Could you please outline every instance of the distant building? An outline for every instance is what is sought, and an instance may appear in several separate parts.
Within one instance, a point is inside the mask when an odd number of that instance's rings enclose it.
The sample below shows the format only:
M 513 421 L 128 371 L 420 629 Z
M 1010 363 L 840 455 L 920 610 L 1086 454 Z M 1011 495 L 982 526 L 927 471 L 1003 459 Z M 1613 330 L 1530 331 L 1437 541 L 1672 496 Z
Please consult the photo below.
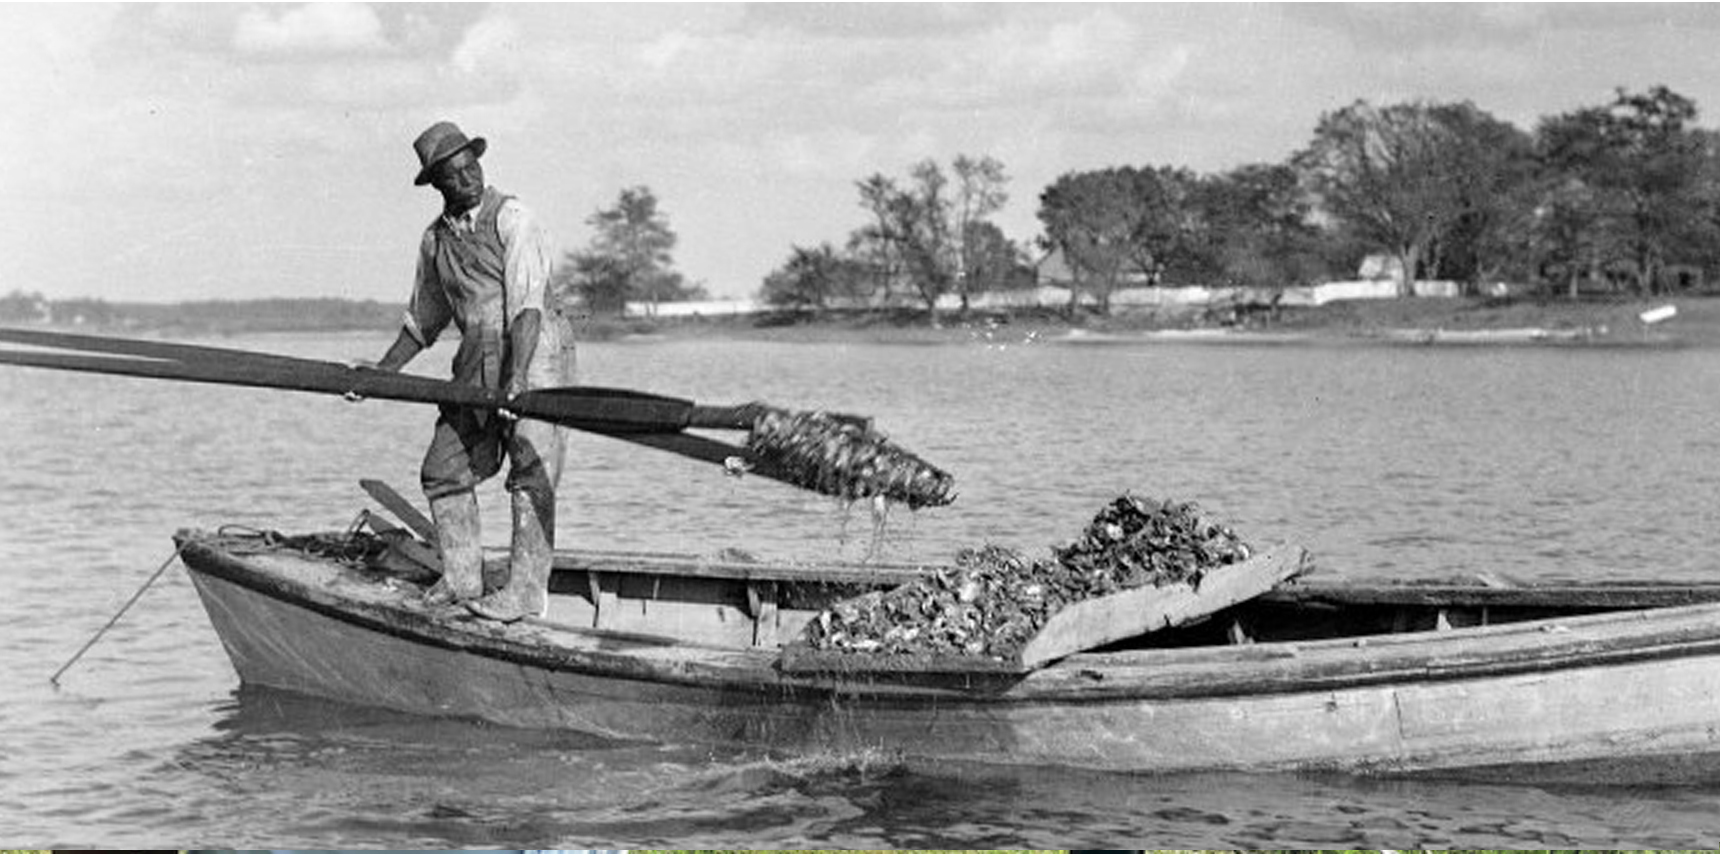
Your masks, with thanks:
M 1061 248 L 1054 248 L 1042 256 L 1034 266 L 1036 283 L 1041 286 L 1055 286 L 1066 287 L 1075 283 L 1075 274 Z M 1134 287 L 1146 287 L 1155 284 L 1150 276 L 1137 269 L 1130 268 L 1121 272 L 1116 283 L 1119 288 Z
M 1373 254 L 1365 257 L 1358 268 L 1358 276 L 1361 280 L 1372 281 L 1388 280 L 1394 282 L 1401 282 L 1404 277 L 1403 261 L 1395 255 L 1383 254 Z
M 1061 249 L 1054 248 L 1041 257 L 1034 266 L 1036 282 L 1040 285 L 1065 285 L 1073 281 L 1074 276 Z

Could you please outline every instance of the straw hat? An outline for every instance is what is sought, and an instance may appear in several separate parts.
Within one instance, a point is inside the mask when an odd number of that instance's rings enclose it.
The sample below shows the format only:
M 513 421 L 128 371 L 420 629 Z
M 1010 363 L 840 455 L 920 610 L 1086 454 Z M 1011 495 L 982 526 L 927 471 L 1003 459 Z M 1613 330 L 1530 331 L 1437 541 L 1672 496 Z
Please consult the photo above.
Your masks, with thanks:
M 429 183 L 431 172 L 436 165 L 469 147 L 475 156 L 482 157 L 487 147 L 486 139 L 479 137 L 469 139 L 453 122 L 440 121 L 427 129 L 412 143 L 422 166 L 414 181 L 415 185 L 421 186 Z

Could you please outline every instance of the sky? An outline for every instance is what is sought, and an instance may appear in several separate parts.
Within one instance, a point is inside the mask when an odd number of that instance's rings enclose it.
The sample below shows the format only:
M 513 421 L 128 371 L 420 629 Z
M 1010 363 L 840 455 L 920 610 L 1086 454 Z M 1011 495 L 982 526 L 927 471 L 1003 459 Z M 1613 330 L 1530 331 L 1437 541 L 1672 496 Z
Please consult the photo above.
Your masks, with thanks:
M 1635 4 L 759 4 L 0 4 L 0 30 L 12 34 L 0 60 L 0 291 L 124 301 L 332 297 L 402 302 L 410 288 L 418 236 L 440 207 L 434 191 L 411 184 L 418 165 L 410 143 L 427 126 L 444 118 L 487 140 L 486 178 L 536 211 L 561 254 L 590 242 L 589 218 L 629 187 L 648 186 L 679 237 L 675 267 L 719 298 L 748 298 L 796 246 L 839 245 L 865 220 L 855 183 L 875 173 L 904 178 L 916 161 L 990 155 L 1006 165 L 1010 200 L 995 220 L 1018 243 L 1036 238 L 1038 193 L 1063 173 L 1116 166 L 1180 165 L 1205 173 L 1284 159 L 1306 144 L 1321 114 L 1356 102 L 1467 101 L 1528 131 L 1542 117 L 1608 102 L 1620 86 L 1636 92 L 1661 83 L 1696 101 L 1705 127 L 1720 113 L 1720 6 Z

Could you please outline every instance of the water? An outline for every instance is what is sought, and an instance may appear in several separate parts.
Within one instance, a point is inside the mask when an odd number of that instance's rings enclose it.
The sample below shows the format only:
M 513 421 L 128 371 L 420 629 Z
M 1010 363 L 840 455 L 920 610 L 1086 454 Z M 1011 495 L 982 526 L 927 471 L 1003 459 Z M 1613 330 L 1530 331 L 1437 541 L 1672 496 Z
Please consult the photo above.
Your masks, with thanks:
M 1234 775 L 1136 776 L 930 764 L 888 755 L 781 756 L 686 745 L 642 745 L 404 716 L 240 687 L 181 569 L 173 568 L 55 690 L 46 680 L 169 556 L 174 529 L 237 523 L 289 531 L 342 528 L 368 503 L 355 482 L 376 476 L 415 496 L 415 471 L 434 411 L 419 405 L 5 368 L 0 371 L 0 566 L 7 588 L 0 602 L 0 830 L 3 844 L 65 847 L 390 849 L 469 848 L 1711 848 L 1720 834 L 1720 778 L 1659 787 Z M 1520 578 L 1710 578 L 1720 503 L 1720 363 L 1712 351 L 1230 346 L 892 346 L 666 343 L 585 345 L 584 380 L 729 404 L 749 400 L 868 413 L 903 444 L 956 473 L 962 498 L 950 509 L 892 516 L 877 542 L 868 513 L 758 479 L 727 479 L 714 467 L 596 437 L 577 437 L 560 499 L 559 539 L 567 545 L 708 552 L 731 546 L 772 558 L 947 560 L 957 548 L 995 542 L 1035 551 L 1072 538 L 1099 507 L 1123 491 L 1196 501 L 1258 543 L 1295 539 L 1314 551 L 1324 572 L 1426 577 L 1485 571 Z M 251 337 L 218 344 L 338 359 L 381 353 L 385 336 Z M 483 494 L 487 541 L 506 542 L 505 506 L 497 484 Z M 440 347 L 413 366 L 434 376 L 451 355 Z

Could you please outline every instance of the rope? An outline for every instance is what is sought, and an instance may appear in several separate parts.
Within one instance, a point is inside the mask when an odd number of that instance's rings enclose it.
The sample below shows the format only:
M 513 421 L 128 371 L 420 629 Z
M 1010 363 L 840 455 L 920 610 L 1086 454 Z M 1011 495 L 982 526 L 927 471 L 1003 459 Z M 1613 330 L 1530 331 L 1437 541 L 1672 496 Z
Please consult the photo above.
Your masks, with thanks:
M 258 540 L 264 550 L 289 550 L 321 558 L 330 558 L 345 564 L 362 566 L 388 547 L 386 541 L 363 530 L 371 517 L 369 510 L 361 510 L 345 530 L 337 534 L 287 535 L 275 530 L 258 529 L 240 524 L 226 524 L 217 529 L 218 536 Z
M 80 659 L 141 597 L 172 564 L 179 557 L 182 546 L 177 546 L 173 553 L 148 579 L 104 626 L 99 630 L 58 670 L 50 678 L 50 682 L 58 688 L 61 675 Z
M 217 533 L 223 536 L 256 538 L 269 547 L 284 547 L 315 555 L 327 555 L 343 562 L 362 563 L 375 548 L 372 539 L 363 536 L 362 528 L 369 518 L 368 510 L 361 513 L 338 539 L 313 536 L 293 538 L 271 530 L 264 530 L 238 524 L 220 526 Z M 184 546 L 180 545 L 143 584 L 119 610 L 63 665 L 50 678 L 50 682 L 58 688 L 61 676 L 85 655 L 124 615 L 179 557 Z

